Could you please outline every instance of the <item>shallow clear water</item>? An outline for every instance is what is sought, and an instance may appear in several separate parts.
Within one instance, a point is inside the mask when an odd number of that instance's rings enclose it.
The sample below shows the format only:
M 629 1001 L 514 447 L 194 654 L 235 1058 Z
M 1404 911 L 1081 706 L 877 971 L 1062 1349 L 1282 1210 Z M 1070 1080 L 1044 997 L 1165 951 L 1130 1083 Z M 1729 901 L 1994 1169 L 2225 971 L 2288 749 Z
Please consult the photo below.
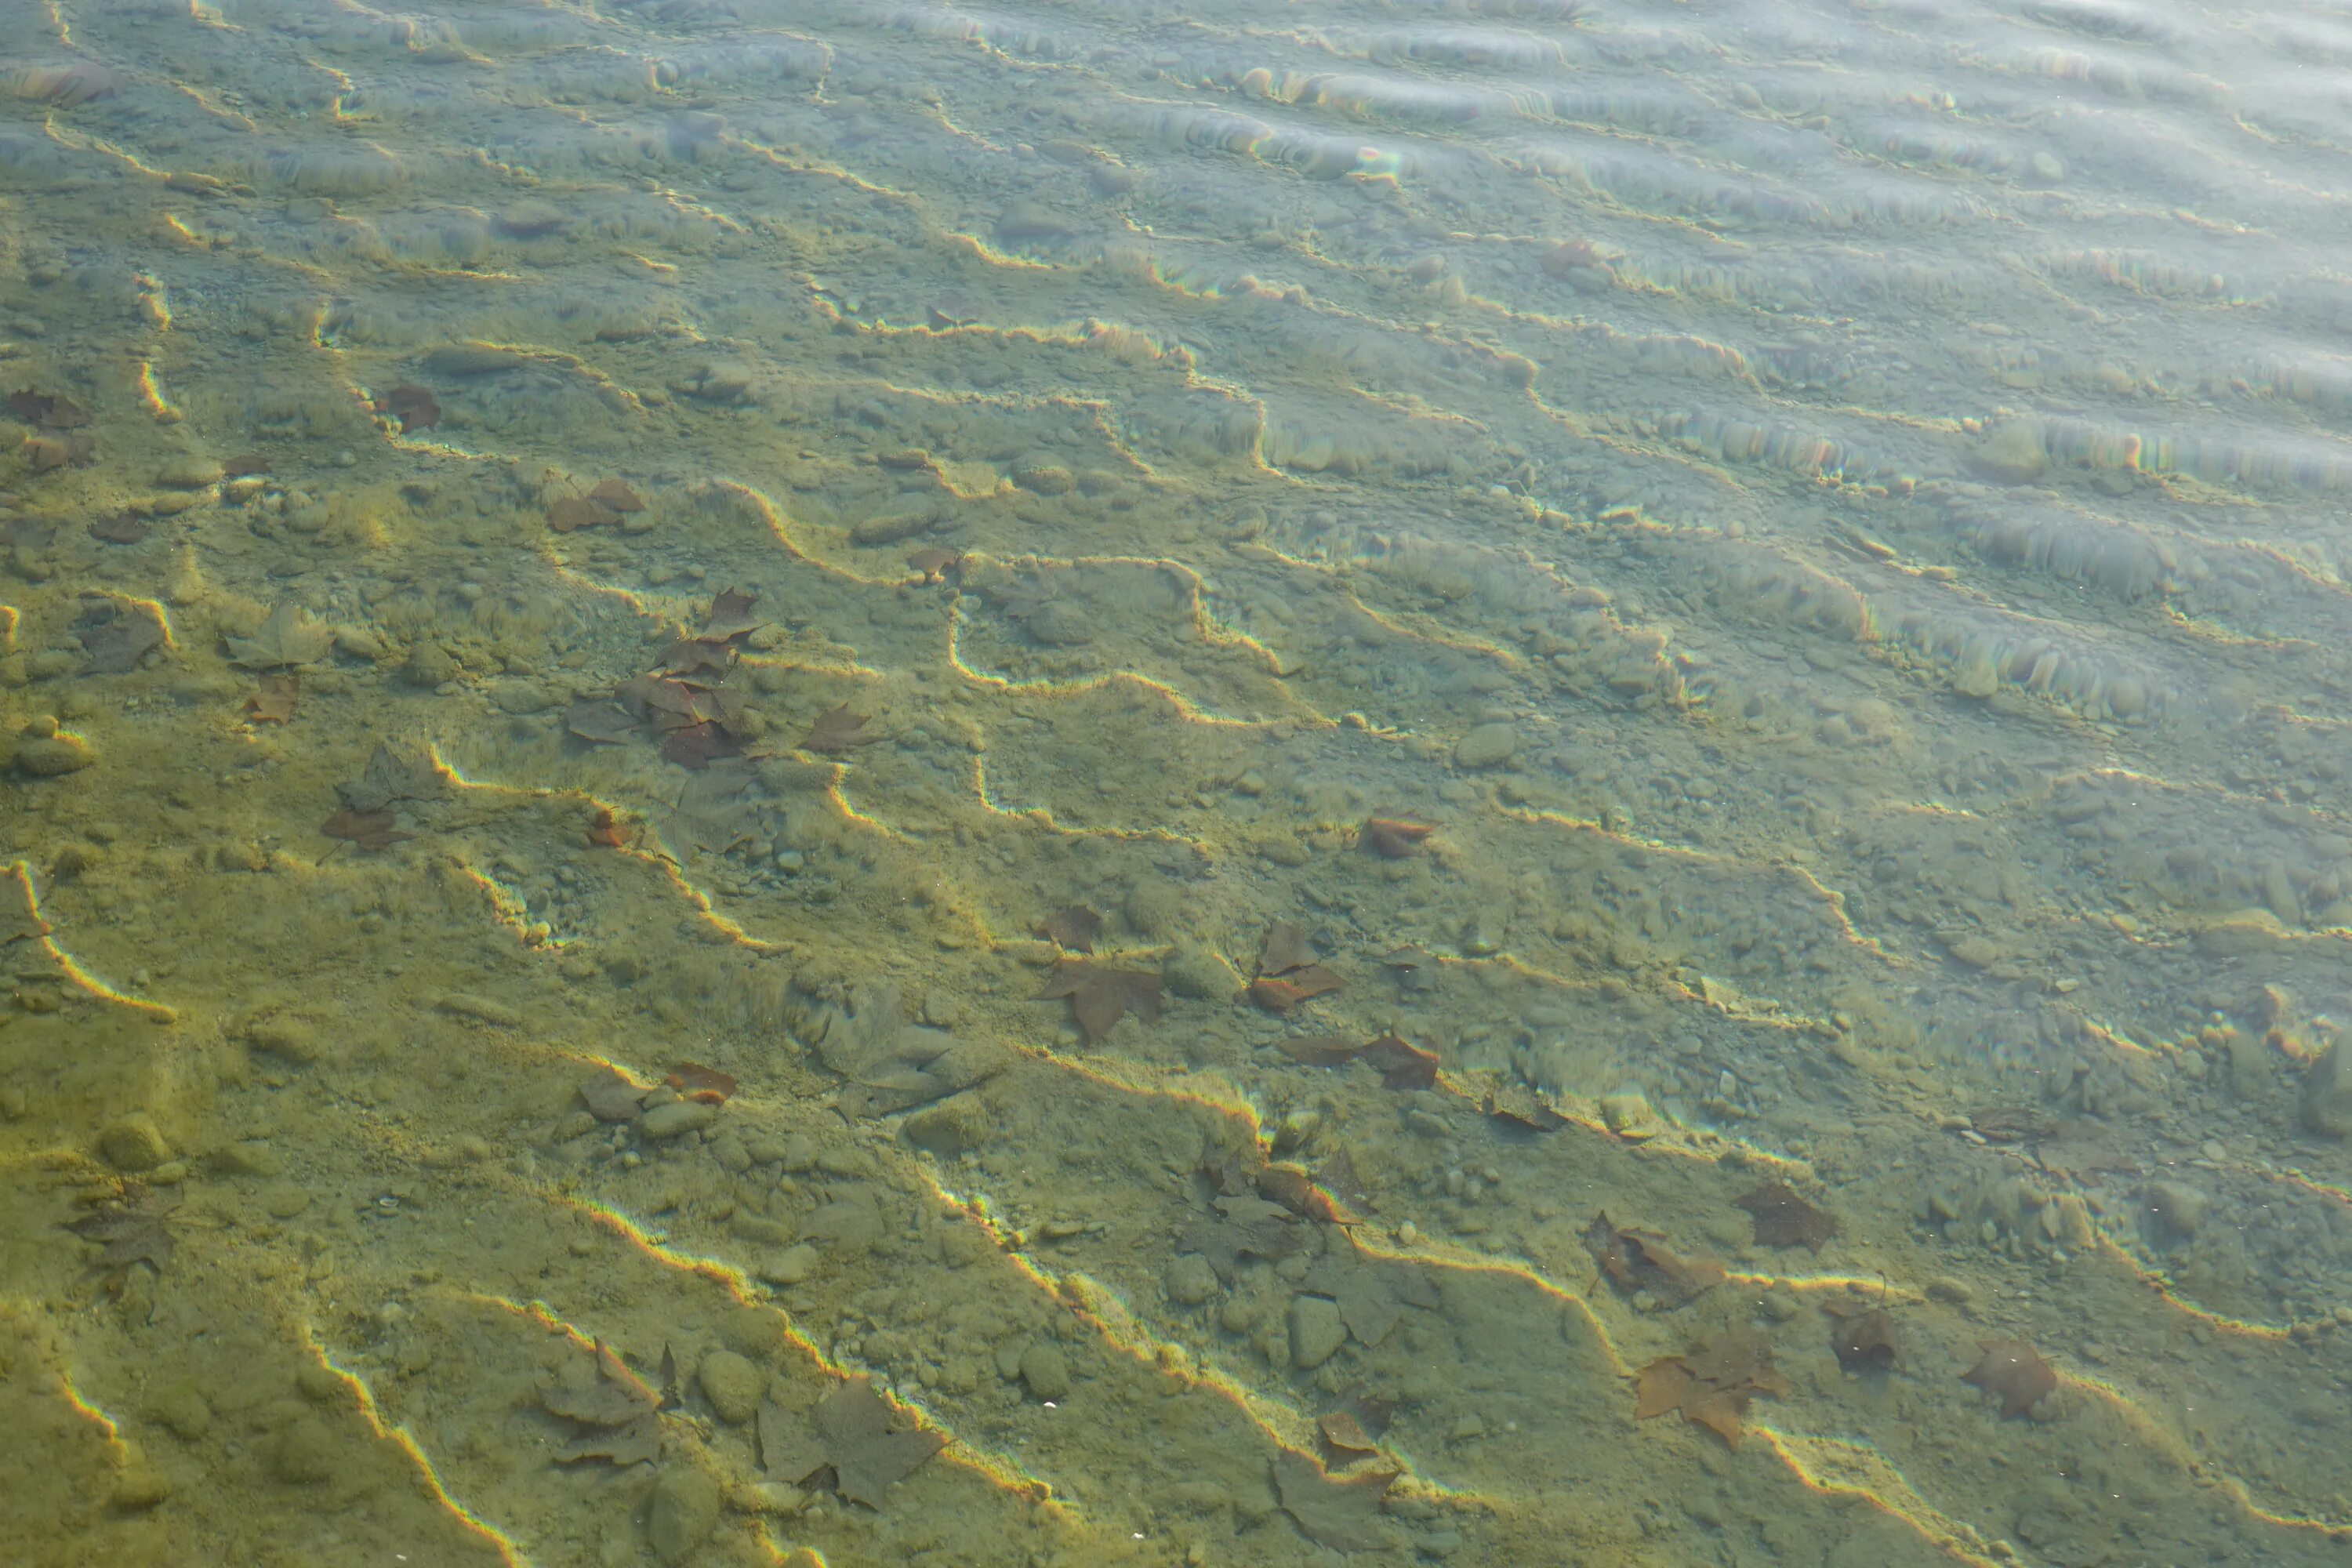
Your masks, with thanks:
M 2351 277 L 2344 269 L 2352 7 L 2149 4 L 1079 3 L 355 5 L 0 0 L 0 1558 L 11 1563 L 1797 1564 L 2336 1563 L 2352 1515 L 2346 1448 L 2352 1089 L 2331 1051 L 2351 1001 Z

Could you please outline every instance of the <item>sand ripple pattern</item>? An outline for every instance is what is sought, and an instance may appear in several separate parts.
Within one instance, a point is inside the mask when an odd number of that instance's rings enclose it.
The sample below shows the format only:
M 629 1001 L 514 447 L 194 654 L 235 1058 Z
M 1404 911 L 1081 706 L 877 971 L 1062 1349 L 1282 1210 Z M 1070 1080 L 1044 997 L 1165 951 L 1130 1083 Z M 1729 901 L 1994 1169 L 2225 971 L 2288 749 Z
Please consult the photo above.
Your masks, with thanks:
M 2352 1523 L 2338 1421 L 2352 1340 L 2352 1113 L 2322 1092 L 2352 995 L 2352 306 L 2340 95 L 2352 25 L 2325 5 L 1403 0 L 958 5 L 704 0 L 373 7 L 302 0 L 0 0 L 0 392 L 25 391 L 0 433 L 0 1398 L 10 1563 L 1325 1563 L 1885 1564 L 2336 1561 Z M 857 1372 L 952 1442 L 872 1510 L 769 1471 L 759 1400 L 793 1417 Z M 726 755 L 690 758 L 576 716 L 669 658 L 730 588 L 755 595 Z M 1635 1411 L 1634 1372 L 1727 1329 L 1769 1332 L 1789 1386 L 1748 1410 L 1746 1444 Z M 561 1463 L 546 1390 L 589 1374 L 601 1339 L 653 1384 L 680 1369 L 655 1468 Z M 1727 1267 L 1695 1302 L 1616 1289 L 1584 1241 L 1600 1211 Z M 1097 912 L 1093 962 L 1160 981 L 1162 1000 L 1100 1027 L 1055 996 L 1050 916 Z M 181 1194 L 164 1264 L 110 1265 L 64 1226 L 131 1179 Z M 606 1123 L 576 1093 L 608 1063 L 650 1087 L 684 1061 L 732 1075 L 726 1104 Z M 1780 1179 L 1839 1217 L 1821 1250 L 1759 1246 L 1734 1198 Z M 2012 1338 L 2051 1359 L 2059 1389 L 2013 1420 L 1959 1375 Z M 1344 984 L 1286 1012 L 1245 995 L 1278 922 Z M 1891 1373 L 1842 1368 L 1823 1309 L 1886 1306 L 1903 1347 Z M 1308 1040 L 1398 1034 L 1436 1055 L 1435 1084 L 1402 1087 Z M 1354 1461 L 1316 1421 L 1351 1398 L 1393 1413 L 1380 1459 Z M 1376 854 L 1371 817 L 1431 825 L 1413 854 Z M 578 509 L 615 479 L 644 510 Z

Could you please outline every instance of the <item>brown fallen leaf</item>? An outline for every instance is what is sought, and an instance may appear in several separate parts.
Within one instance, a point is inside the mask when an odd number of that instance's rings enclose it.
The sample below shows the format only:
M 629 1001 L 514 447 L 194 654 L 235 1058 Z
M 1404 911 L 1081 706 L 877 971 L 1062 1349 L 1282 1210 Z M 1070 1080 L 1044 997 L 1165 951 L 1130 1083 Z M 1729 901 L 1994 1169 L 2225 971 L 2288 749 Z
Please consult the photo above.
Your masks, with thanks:
M 64 1226 L 85 1239 L 102 1244 L 92 1267 L 120 1278 L 136 1263 L 144 1262 L 160 1273 L 170 1261 L 176 1245 L 168 1224 L 170 1215 L 180 1206 L 183 1195 L 176 1188 L 155 1188 L 134 1183 L 125 1184 L 96 1211 Z
M 1736 1329 L 1698 1342 L 1682 1355 L 1662 1358 L 1644 1366 L 1637 1376 L 1636 1419 L 1647 1419 L 1679 1408 L 1688 1420 L 1715 1431 L 1729 1447 L 1738 1448 L 1742 1434 L 1741 1423 L 1752 1395 L 1786 1394 L 1789 1385 L 1772 1366 L 1772 1349 L 1767 1337 L 1752 1330 Z
M 1202 1254 L 1220 1280 L 1230 1287 L 1237 1278 L 1241 1259 L 1248 1256 L 1272 1261 L 1297 1252 L 1305 1247 L 1311 1232 L 1299 1226 L 1293 1211 L 1282 1205 L 1243 1194 L 1213 1199 L 1219 1219 L 1196 1221 L 1180 1233 L 1176 1250 Z
M 1482 1099 L 1482 1109 L 1488 1117 L 1511 1128 L 1540 1131 L 1556 1131 L 1571 1124 L 1572 1119 L 1559 1112 L 1532 1086 L 1520 1082 L 1496 1084 L 1486 1090 Z
M 1290 1036 L 1276 1043 L 1278 1047 L 1294 1059 L 1305 1065 L 1323 1067 L 1336 1066 L 1363 1055 L 1368 1044 L 1347 1037 L 1327 1036 Z
M 649 1411 L 625 1423 L 608 1427 L 592 1427 L 580 1430 L 551 1456 L 557 1463 L 567 1464 L 601 1458 L 620 1468 L 641 1463 L 657 1463 L 661 1450 L 658 1415 Z
M 331 628 L 314 620 L 303 607 L 290 601 L 278 605 L 264 623 L 248 637 L 226 636 L 230 662 L 249 668 L 269 669 L 320 662 L 331 651 L 335 636 Z
M 583 1102 L 597 1121 L 608 1123 L 624 1123 L 634 1120 L 641 1112 L 643 1097 L 650 1091 L 647 1086 L 636 1084 L 611 1066 L 604 1066 L 576 1087 Z
M 680 1062 L 666 1076 L 666 1084 L 687 1099 L 709 1103 L 721 1103 L 737 1092 L 738 1082 L 735 1078 L 718 1069 L 692 1062 Z
M 152 521 L 125 509 L 108 513 L 92 520 L 87 527 L 91 536 L 104 542 L 123 545 L 138 544 L 150 536 L 153 527 Z
M 11 414 L 26 422 L 47 429 L 58 430 L 83 427 L 89 423 L 89 415 L 80 405 L 61 395 L 44 394 L 26 388 L 12 394 L 6 401 Z
M 80 673 L 124 674 L 136 669 L 149 651 L 164 644 L 168 637 L 158 609 L 147 601 L 99 597 L 89 600 L 74 626 L 86 656 Z
M 590 490 L 586 499 L 617 514 L 637 513 L 646 510 L 645 502 L 631 486 L 618 479 L 606 479 Z
M 51 926 L 38 915 L 37 902 L 26 865 L 20 861 L 0 870 L 0 950 L 17 942 L 36 941 L 49 934 Z
M 1326 1215 L 1337 1224 L 1355 1223 L 1376 1210 L 1369 1191 L 1361 1181 L 1349 1152 L 1343 1147 L 1313 1173 L 1315 1183 L 1328 1196 L 1328 1207 L 1337 1210 Z
M 1603 1211 L 1581 1237 L 1585 1246 L 1610 1279 L 1626 1295 L 1645 1291 L 1667 1309 L 1681 1305 L 1720 1282 L 1726 1275 L 1720 1263 L 1698 1256 L 1685 1258 L 1672 1248 L 1654 1232 L 1616 1226 Z
M 1384 1088 L 1394 1090 L 1423 1090 L 1436 1086 L 1440 1058 L 1436 1053 L 1417 1047 L 1390 1032 L 1367 1044 L 1361 1058 L 1381 1074 Z
M 762 1465 L 771 1477 L 798 1487 L 829 1468 L 834 1490 L 845 1500 L 880 1509 L 888 1487 L 910 1474 L 948 1445 L 949 1437 L 937 1430 L 894 1426 L 895 1407 L 873 1392 L 867 1377 L 851 1376 L 824 1399 L 810 1415 L 798 1415 L 772 1401 L 762 1402 L 756 1419 Z
M 1294 922 L 1281 921 L 1271 925 L 1264 938 L 1256 973 L 1265 976 L 1276 976 L 1306 967 L 1314 962 L 1316 957 L 1304 929 Z
M 634 737 L 639 731 L 640 721 L 620 703 L 608 699 L 575 698 L 567 708 L 566 721 L 568 732 L 582 739 L 602 744 L 621 743 Z
M 379 852 L 413 836 L 396 829 L 396 814 L 391 810 L 358 811 L 347 806 L 337 811 L 321 826 L 320 832 L 326 837 L 352 844 L 363 851 Z
M 1081 959 L 1060 959 L 1036 1000 L 1070 999 L 1072 1013 L 1087 1045 L 1095 1045 L 1109 1033 L 1123 1015 L 1132 1012 L 1147 1022 L 1157 1022 L 1161 1011 L 1161 982 L 1159 976 L 1106 967 Z
M 399 383 L 377 397 L 371 405 L 373 412 L 396 423 L 403 435 L 436 426 L 440 415 L 437 402 L 429 389 L 413 384 Z
M 1434 1281 L 1416 1265 L 1370 1257 L 1350 1245 L 1336 1245 L 1310 1268 L 1301 1283 L 1304 1290 L 1333 1299 L 1350 1334 L 1368 1348 L 1381 1344 L 1409 1308 L 1432 1310 L 1442 1301 Z
M 1388 1544 L 1388 1533 L 1381 1528 L 1385 1497 L 1402 1472 L 1394 1470 L 1363 1470 L 1335 1478 L 1311 1457 L 1285 1450 L 1274 1459 L 1274 1477 L 1281 1505 L 1303 1535 L 1318 1544 L 1343 1552 L 1375 1550 Z
M 1379 1442 L 1366 1432 L 1355 1414 L 1345 1410 L 1328 1412 L 1318 1418 L 1318 1428 L 1326 1444 L 1331 1448 L 1353 1454 L 1370 1453 L 1377 1450 Z
M 929 546 L 911 552 L 907 558 L 907 564 L 919 574 L 924 584 L 940 584 L 959 569 L 964 558 L 962 552 L 941 546 Z
M 58 436 L 38 436 L 26 438 L 21 448 L 30 468 L 36 472 L 47 472 L 70 465 L 89 462 L 96 455 L 95 442 L 87 433 L 76 431 Z
M 1895 1366 L 1899 1355 L 1891 1316 L 1881 1307 L 1864 1307 L 1858 1303 L 1824 1302 L 1823 1310 L 1834 1321 L 1831 1345 L 1843 1369 L 1852 1372 L 1885 1372 Z
M 856 747 L 874 742 L 882 737 L 864 732 L 870 717 L 854 712 L 847 704 L 843 704 L 822 715 L 799 744 L 803 750 L 826 754 L 841 754 Z
M 1816 1251 L 1839 1230 L 1835 1218 L 1808 1203 L 1784 1182 L 1771 1181 L 1732 1201 L 1734 1205 L 1750 1213 L 1754 1241 L 1759 1245 L 1777 1247 L 1803 1246 Z
M 1386 858 L 1400 859 L 1417 854 L 1423 842 L 1435 830 L 1433 825 L 1408 819 L 1375 817 L 1367 819 L 1361 833 L 1362 841 L 1377 854 Z
M 766 623 L 751 612 L 757 595 L 739 588 L 729 588 L 716 595 L 698 637 L 703 641 L 738 642 Z
M 618 1467 L 657 1461 L 659 1452 L 659 1394 L 624 1365 L 601 1340 L 594 1342 L 595 1381 L 572 1381 L 541 1392 L 541 1408 L 580 1428 L 553 1457 L 560 1464 L 603 1458 Z
M 431 801 L 442 795 L 445 782 L 430 752 L 406 750 L 398 752 L 380 740 L 374 746 L 359 779 L 338 784 L 335 788 L 343 805 L 357 813 L 373 813 L 383 809 L 399 801 Z
M 1326 1466 L 1336 1468 L 1352 1464 L 1375 1451 L 1391 1423 L 1395 1407 L 1391 1402 L 1371 1396 L 1360 1386 L 1351 1389 L 1338 1406 L 1318 1417 L 1318 1429 L 1324 1445 Z
M 273 722 L 281 724 L 289 723 L 299 706 L 299 679 L 290 672 L 261 675 L 256 691 L 247 697 L 242 710 L 249 723 Z
M 613 525 L 621 521 L 621 514 L 593 497 L 561 499 L 547 507 L 545 516 L 550 528 L 559 532 L 572 532 L 586 527 Z
M 678 679 L 698 679 L 713 678 L 722 681 L 737 664 L 740 655 L 734 644 L 697 637 L 672 642 L 660 655 L 657 663 L 663 674 Z
M 661 752 L 665 760 L 692 770 L 702 770 L 719 759 L 742 755 L 742 746 L 719 723 L 706 721 L 670 730 L 665 737 Z
M 1101 915 L 1083 905 L 1070 905 L 1048 916 L 1038 927 L 1039 931 L 1066 951 L 1091 953 L 1102 925 Z
M 1319 964 L 1310 964 L 1279 976 L 1262 976 L 1253 981 L 1249 992 L 1252 1000 L 1270 1012 L 1286 1013 L 1313 998 L 1344 989 L 1344 982 L 1337 973 Z
M 2057 1375 L 2029 1343 L 2021 1338 L 1980 1342 L 1981 1357 L 1962 1380 L 2000 1396 L 2002 1415 L 2005 1419 L 2027 1414 L 2036 1404 L 2058 1387 Z

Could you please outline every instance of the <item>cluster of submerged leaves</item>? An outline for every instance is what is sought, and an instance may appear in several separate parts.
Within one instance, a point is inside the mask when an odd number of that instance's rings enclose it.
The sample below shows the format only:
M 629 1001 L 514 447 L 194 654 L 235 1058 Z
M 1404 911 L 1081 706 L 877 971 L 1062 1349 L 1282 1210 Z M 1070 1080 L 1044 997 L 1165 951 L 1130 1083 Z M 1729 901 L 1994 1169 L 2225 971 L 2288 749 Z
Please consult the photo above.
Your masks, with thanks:
M 658 738 L 665 760 L 698 772 L 724 758 L 741 756 L 763 730 L 749 711 L 745 693 L 732 682 L 749 636 L 766 623 L 751 612 L 756 596 L 738 588 L 717 594 L 699 631 L 668 644 L 646 673 L 620 683 L 607 697 L 575 699 L 566 715 L 570 734 L 593 744 L 623 744 L 646 733 Z M 838 756 L 881 738 L 867 731 L 868 718 L 843 704 L 821 716 L 797 743 L 803 751 Z
M 1772 1367 L 1772 1343 L 1761 1331 L 1745 1329 L 1699 1340 L 1681 1354 L 1659 1358 L 1642 1368 L 1636 1379 L 1636 1416 L 1644 1419 L 1679 1410 L 1687 1420 L 1713 1430 L 1734 1448 L 1738 1445 L 1742 1422 L 1753 1395 L 1785 1393 L 1785 1382 Z M 1618 1226 L 1602 1211 L 1587 1229 L 1582 1240 L 1602 1273 L 1619 1291 L 1666 1310 L 1687 1304 L 1725 1280 L 1726 1271 L 1717 1260 L 1677 1248 L 1658 1232 Z M 1839 1231 L 1835 1217 L 1810 1203 L 1787 1183 L 1774 1179 L 1732 1201 L 1750 1215 L 1756 1245 L 1818 1249 Z M 2021 1416 L 2057 1387 L 2057 1375 L 2025 1341 L 1985 1342 L 1980 1359 L 1961 1379 L 2000 1396 L 2003 1417 Z M 1832 1323 L 1831 1348 L 1847 1372 L 1881 1374 L 1894 1369 L 1901 1354 L 1893 1317 L 1883 1300 L 1875 1305 L 1840 1301 L 1823 1304 Z

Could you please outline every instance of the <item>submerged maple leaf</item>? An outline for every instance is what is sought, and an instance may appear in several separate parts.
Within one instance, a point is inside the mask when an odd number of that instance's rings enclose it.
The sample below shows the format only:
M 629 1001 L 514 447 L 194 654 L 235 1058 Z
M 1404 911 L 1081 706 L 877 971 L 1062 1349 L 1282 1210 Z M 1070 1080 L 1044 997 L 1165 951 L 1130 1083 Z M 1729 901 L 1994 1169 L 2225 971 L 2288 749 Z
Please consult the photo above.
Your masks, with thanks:
M 291 673 L 274 673 L 260 676 L 256 691 L 247 698 L 243 710 L 249 723 L 275 722 L 281 724 L 289 723 L 299 706 L 299 679 Z
M 1747 1210 L 1752 1217 L 1754 1241 L 1759 1245 L 1778 1247 L 1805 1246 L 1816 1251 L 1838 1232 L 1836 1218 L 1811 1205 L 1784 1182 L 1771 1181 L 1732 1201 L 1735 1206 Z
M 739 588 L 730 588 L 716 594 L 698 637 L 708 641 L 739 641 L 767 623 L 751 613 L 757 595 Z
M 1375 1550 L 1388 1543 L 1381 1525 L 1385 1497 L 1402 1472 L 1394 1470 L 1361 1470 L 1341 1477 L 1332 1476 L 1310 1457 L 1284 1450 L 1274 1460 L 1274 1478 L 1283 1510 L 1304 1535 L 1316 1543 L 1343 1552 Z
M 597 1378 L 593 1383 L 573 1383 L 541 1391 L 541 1408 L 573 1424 L 578 1430 L 553 1457 L 560 1464 L 601 1458 L 619 1467 L 657 1460 L 659 1453 L 659 1395 L 636 1376 L 599 1339 L 594 1345 Z
M 642 512 L 646 510 L 646 503 L 628 483 L 618 479 L 607 479 L 598 483 L 589 493 L 586 499 L 620 514 Z
M 1731 1448 L 1738 1448 L 1742 1434 L 1741 1422 L 1753 1394 L 1786 1394 L 1787 1381 L 1773 1368 L 1771 1343 L 1761 1334 L 1750 1330 L 1734 1330 L 1699 1342 L 1682 1355 L 1662 1358 L 1644 1366 L 1638 1374 L 1636 1419 L 1647 1419 L 1679 1408 L 1688 1420 L 1715 1431 Z
M 375 413 L 397 423 L 403 435 L 437 426 L 440 411 L 436 401 L 429 389 L 413 384 L 400 383 L 374 399 L 371 406 Z
M 1630 1295 L 1643 1290 L 1669 1308 L 1681 1305 L 1720 1282 L 1726 1277 L 1722 1265 L 1709 1258 L 1682 1256 L 1654 1232 L 1616 1226 L 1602 1211 L 1583 1235 L 1584 1245 L 1618 1289 Z
M 1433 825 L 1403 818 L 1375 817 L 1368 818 L 1362 829 L 1362 841 L 1381 857 L 1392 859 L 1408 858 L 1419 852 L 1420 845 L 1435 830 Z
M 135 1264 L 143 1261 L 160 1272 L 171 1259 L 176 1244 L 166 1222 L 183 1200 L 176 1189 L 159 1189 L 131 1183 L 98 1211 L 65 1226 L 87 1240 L 103 1244 L 94 1266 L 119 1277 Z
M 1381 1073 L 1383 1088 L 1397 1090 L 1432 1089 L 1436 1083 L 1440 1059 L 1436 1053 L 1417 1047 L 1391 1032 L 1367 1044 L 1361 1058 Z
M 1961 1380 L 2000 1395 L 2003 1418 L 2023 1415 L 2058 1386 L 2057 1375 L 2029 1343 L 2021 1338 L 1980 1342 L 1981 1358 Z
M 1893 1369 L 1898 1355 L 1892 1318 L 1882 1307 L 1864 1308 L 1858 1303 L 1823 1303 L 1823 1310 L 1835 1321 L 1831 1345 L 1843 1369 L 1850 1372 L 1882 1372 Z
M 881 737 L 865 732 L 871 717 L 856 713 L 845 702 L 822 715 L 800 743 L 802 749 L 820 753 L 839 754 L 857 746 L 872 743 Z
M 94 598 L 74 626 L 87 657 L 80 673 L 126 673 L 137 668 L 148 651 L 163 644 L 168 637 L 157 608 L 144 601 Z
M 57 395 L 42 394 L 28 388 L 13 393 L 6 401 L 9 411 L 18 418 L 47 429 L 68 429 L 85 426 L 89 423 L 89 412 L 69 399 Z
M 690 1061 L 677 1063 L 666 1077 L 666 1084 L 687 1099 L 712 1103 L 721 1103 L 736 1092 L 739 1080 L 723 1071 Z
M 367 852 L 379 852 L 413 836 L 396 829 L 397 815 L 389 808 L 369 811 L 358 811 L 347 806 L 334 813 L 320 827 L 323 836 L 352 844 Z
M 1385 1339 L 1408 1307 L 1428 1310 L 1440 1306 L 1441 1299 L 1434 1282 L 1418 1267 L 1360 1253 L 1351 1247 L 1327 1252 L 1309 1270 L 1301 1284 L 1306 1290 L 1333 1299 L 1350 1334 L 1365 1346 L 1377 1346 Z
M 1220 1220 L 1202 1220 L 1187 1226 L 1179 1237 L 1178 1250 L 1202 1254 L 1220 1280 L 1230 1286 L 1236 1279 L 1241 1258 L 1251 1256 L 1270 1260 L 1284 1258 L 1305 1247 L 1309 1233 L 1301 1228 L 1290 1209 L 1261 1198 L 1237 1194 L 1219 1197 L 1213 1202 Z
M 583 528 L 615 524 L 621 521 L 621 513 L 593 496 L 559 499 L 546 509 L 546 517 L 550 528 L 559 532 L 571 532 Z
M 131 545 L 142 542 L 149 537 L 154 528 L 152 520 L 129 510 L 124 509 L 101 515 L 89 522 L 88 530 L 91 536 L 104 542 L 121 545 Z
M 276 668 L 318 662 L 325 658 L 333 647 L 334 634 L 331 628 L 315 621 L 302 606 L 289 601 L 275 607 L 266 621 L 248 637 L 229 636 L 226 639 L 232 663 L 251 668 Z
M 1085 905 L 1071 905 L 1055 912 L 1039 924 L 1039 931 L 1066 951 L 1090 953 L 1102 927 L 1101 916 Z
M 1073 1015 L 1087 1045 L 1098 1043 L 1125 1014 L 1132 1012 L 1148 1022 L 1157 1022 L 1161 1011 L 1161 982 L 1158 976 L 1113 969 L 1081 960 L 1062 958 L 1036 1000 L 1069 998 Z
M 894 1407 L 873 1391 L 868 1378 L 853 1375 L 826 1396 L 810 1415 L 801 1415 L 768 1400 L 758 1411 L 757 1428 L 764 1468 L 774 1479 L 799 1486 L 830 1468 L 833 1489 L 845 1500 L 878 1509 L 889 1486 L 908 1476 L 949 1444 L 947 1435 L 932 1429 L 893 1429 Z

